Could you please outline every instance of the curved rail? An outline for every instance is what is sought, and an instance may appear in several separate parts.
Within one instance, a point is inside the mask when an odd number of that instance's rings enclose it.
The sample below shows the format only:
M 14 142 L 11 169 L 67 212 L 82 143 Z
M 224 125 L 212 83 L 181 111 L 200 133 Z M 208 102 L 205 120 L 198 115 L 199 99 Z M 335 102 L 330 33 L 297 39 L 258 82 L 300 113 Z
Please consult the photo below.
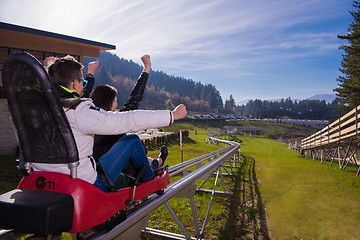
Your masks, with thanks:
M 154 194 L 150 196 L 148 200 L 142 204 L 139 208 L 129 214 L 127 220 L 120 224 L 111 231 L 109 232 L 102 232 L 88 239 L 114 239 L 119 237 L 123 238 L 131 236 L 139 236 L 142 230 L 153 235 L 176 239 L 203 239 L 202 235 L 206 224 L 207 216 L 205 219 L 201 231 L 198 226 L 195 206 L 193 197 L 197 189 L 195 184 L 197 180 L 208 178 L 216 171 L 218 171 L 217 176 L 219 175 L 219 169 L 222 168 L 226 161 L 235 160 L 230 165 L 238 163 L 240 160 L 240 143 L 217 139 L 212 136 L 208 136 L 208 141 L 215 142 L 219 142 L 227 144 L 228 146 L 208 154 L 192 159 L 169 168 L 170 176 L 174 176 L 184 172 L 184 176 L 170 184 L 165 190 L 164 194 L 160 196 Z M 164 204 L 165 205 L 184 235 L 181 235 L 153 229 L 144 228 L 144 224 L 146 224 L 149 214 Z M 171 198 L 180 196 L 189 198 L 191 203 L 193 214 L 196 238 L 190 236 L 186 231 L 180 221 L 172 210 L 168 202 Z M 191 172 L 187 171 L 194 166 L 198 168 Z M 208 207 L 208 213 L 211 205 L 211 201 Z M 209 162 L 205 164 L 201 164 L 206 161 Z M 216 193 L 215 192 L 214 188 L 212 194 Z M 138 231 L 138 235 L 134 233 Z

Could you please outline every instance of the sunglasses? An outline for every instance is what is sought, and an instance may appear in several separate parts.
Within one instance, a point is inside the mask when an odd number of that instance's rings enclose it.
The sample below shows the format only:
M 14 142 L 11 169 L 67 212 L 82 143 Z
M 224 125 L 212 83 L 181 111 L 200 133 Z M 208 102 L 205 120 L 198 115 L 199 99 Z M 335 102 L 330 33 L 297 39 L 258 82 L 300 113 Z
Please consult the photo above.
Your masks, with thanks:
M 87 86 L 88 82 L 87 80 L 80 78 L 75 79 L 83 82 L 83 87 L 85 88 Z M 75 81 L 75 80 L 74 79 L 74 81 Z

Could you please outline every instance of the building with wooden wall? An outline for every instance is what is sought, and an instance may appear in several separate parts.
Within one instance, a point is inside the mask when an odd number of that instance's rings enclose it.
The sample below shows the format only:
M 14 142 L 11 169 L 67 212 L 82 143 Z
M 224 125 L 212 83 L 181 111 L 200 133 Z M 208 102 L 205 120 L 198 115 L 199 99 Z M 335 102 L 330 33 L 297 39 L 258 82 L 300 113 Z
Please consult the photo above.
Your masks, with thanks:
M 79 61 L 83 63 L 84 57 L 91 57 L 98 58 L 101 51 L 116 49 L 114 45 L 107 44 L 89 40 L 50 32 L 35 29 L 11 24 L 0 22 L 0 155 L 16 155 L 17 143 L 13 130 L 11 126 L 10 117 L 7 107 L 7 101 L 5 97 L 2 83 L 1 74 L 2 65 L 6 57 L 13 52 L 28 52 L 41 61 L 50 56 L 55 56 L 60 57 L 68 55 L 72 55 Z

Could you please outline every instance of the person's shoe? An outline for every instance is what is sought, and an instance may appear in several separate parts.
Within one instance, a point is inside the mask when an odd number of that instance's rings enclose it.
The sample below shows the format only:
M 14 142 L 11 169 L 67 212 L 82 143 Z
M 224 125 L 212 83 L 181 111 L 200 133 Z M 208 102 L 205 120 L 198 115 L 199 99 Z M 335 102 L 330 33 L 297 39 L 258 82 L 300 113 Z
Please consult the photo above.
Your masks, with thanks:
M 164 145 L 163 145 L 160 151 L 160 153 L 158 157 L 159 158 L 163 159 L 162 160 L 162 163 L 160 167 L 161 167 L 163 166 L 166 159 L 168 155 L 168 150 L 166 146 Z

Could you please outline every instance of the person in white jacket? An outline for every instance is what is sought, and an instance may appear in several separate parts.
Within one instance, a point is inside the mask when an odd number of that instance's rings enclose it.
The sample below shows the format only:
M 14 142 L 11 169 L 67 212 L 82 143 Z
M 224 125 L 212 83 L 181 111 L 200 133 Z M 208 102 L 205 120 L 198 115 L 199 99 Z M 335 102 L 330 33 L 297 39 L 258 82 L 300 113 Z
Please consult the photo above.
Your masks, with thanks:
M 78 177 L 88 182 L 93 184 L 102 190 L 107 191 L 106 187 L 97 173 L 96 166 L 92 156 L 94 140 L 94 135 L 113 135 L 167 126 L 175 120 L 181 119 L 187 116 L 186 106 L 182 104 L 178 105 L 173 111 L 163 110 L 139 110 L 124 112 L 114 112 L 108 111 L 95 107 L 90 98 L 81 98 L 86 81 L 84 80 L 82 71 L 83 65 L 70 56 L 66 56 L 55 61 L 49 68 L 49 75 L 54 82 L 62 104 L 74 136 L 79 155 Z M 113 182 L 117 179 L 129 159 L 134 167 L 138 168 L 145 164 L 149 165 L 141 180 L 146 181 L 153 179 L 153 172 L 150 166 L 143 146 L 139 138 L 133 135 L 124 141 L 119 141 L 103 156 L 99 160 L 110 178 Z M 50 164 L 34 163 L 32 168 L 36 171 L 51 171 L 70 174 L 67 164 Z M 160 167 L 163 162 L 159 162 Z

